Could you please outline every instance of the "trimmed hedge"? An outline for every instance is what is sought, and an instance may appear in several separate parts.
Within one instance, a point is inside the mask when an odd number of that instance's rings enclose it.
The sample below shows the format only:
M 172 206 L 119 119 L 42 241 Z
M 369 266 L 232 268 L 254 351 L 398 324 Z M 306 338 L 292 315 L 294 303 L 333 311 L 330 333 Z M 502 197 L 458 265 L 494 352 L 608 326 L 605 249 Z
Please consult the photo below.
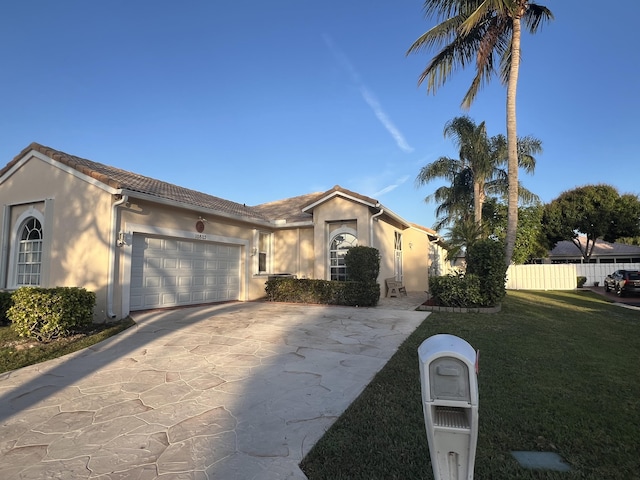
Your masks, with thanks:
M 88 291 L 83 288 L 69 287 L 42 288 L 38 287 L 21 287 L 12 294 L 13 305 L 7 310 L 7 316 L 12 322 L 12 327 L 19 336 L 34 338 L 40 341 L 48 341 L 55 338 L 67 336 L 92 323 L 93 319 L 93 309 L 96 299 L 95 293 Z
M 377 283 L 363 282 L 345 282 L 310 279 L 299 279 L 288 277 L 268 279 L 265 289 L 269 301 L 279 302 L 324 304 L 368 307 L 377 305 L 380 297 L 380 288 Z
M 586 282 L 587 281 L 587 277 L 585 276 L 577 276 L 577 288 L 582 288 Z
M 7 312 L 13 303 L 12 298 L 12 292 L 8 291 L 0 291 L 0 325 L 5 325 L 11 322 L 10 321 L 7 316 Z
M 344 258 L 347 274 L 348 281 L 371 283 L 376 283 L 379 274 L 380 266 L 380 255 L 378 249 L 372 247 L 362 246 L 356 246 L 350 248 Z
M 430 293 L 436 305 L 447 307 L 478 307 L 483 306 L 483 300 L 481 290 L 481 279 L 477 276 L 470 273 L 465 275 L 453 275 L 434 277 L 430 278 Z

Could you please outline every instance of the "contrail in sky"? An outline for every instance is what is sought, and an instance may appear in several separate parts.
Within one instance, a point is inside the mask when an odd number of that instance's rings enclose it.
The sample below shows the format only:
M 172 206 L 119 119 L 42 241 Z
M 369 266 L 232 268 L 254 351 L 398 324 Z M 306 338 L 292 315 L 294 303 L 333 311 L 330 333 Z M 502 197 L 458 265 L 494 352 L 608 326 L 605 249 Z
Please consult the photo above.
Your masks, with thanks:
M 408 143 L 404 137 L 385 112 L 374 94 L 365 86 L 356 70 L 348 58 L 333 42 L 329 35 L 323 33 L 323 38 L 326 44 L 337 60 L 345 69 L 349 74 L 352 80 L 358 88 L 364 100 L 372 110 L 375 115 L 395 141 L 399 148 L 406 153 L 412 153 L 414 150 Z

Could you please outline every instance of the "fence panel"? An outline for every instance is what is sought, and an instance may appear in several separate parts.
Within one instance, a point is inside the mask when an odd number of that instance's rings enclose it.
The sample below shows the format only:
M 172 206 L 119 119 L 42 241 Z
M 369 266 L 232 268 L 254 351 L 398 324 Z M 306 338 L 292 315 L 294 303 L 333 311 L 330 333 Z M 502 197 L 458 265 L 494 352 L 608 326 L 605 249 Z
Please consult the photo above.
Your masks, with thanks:
M 604 278 L 617 269 L 640 270 L 640 263 L 617 263 L 615 264 L 546 264 L 524 265 L 511 265 L 507 271 L 507 277 L 506 288 L 514 290 L 572 290 L 577 288 L 577 276 L 585 276 L 587 280 L 584 286 L 593 286 L 596 281 L 602 287 Z
M 570 264 L 564 264 L 560 265 L 552 264 L 539 264 L 535 265 L 510 265 L 507 271 L 507 277 L 506 288 L 513 290 L 573 290 L 577 287 L 576 280 L 576 265 Z
M 640 263 L 618 263 L 614 264 L 576 264 L 577 275 L 588 277 L 585 286 L 592 286 L 594 282 L 599 282 L 600 286 L 602 286 L 605 277 L 614 271 L 619 269 L 640 270 Z

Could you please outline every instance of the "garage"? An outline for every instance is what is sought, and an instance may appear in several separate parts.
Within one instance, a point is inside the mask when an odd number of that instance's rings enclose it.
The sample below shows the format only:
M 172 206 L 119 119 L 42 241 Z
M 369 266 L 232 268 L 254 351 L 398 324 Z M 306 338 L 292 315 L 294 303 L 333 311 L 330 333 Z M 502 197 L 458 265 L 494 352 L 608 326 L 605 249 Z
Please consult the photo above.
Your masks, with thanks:
M 165 237 L 158 237 L 134 234 L 131 264 L 130 310 L 142 310 L 223 301 L 238 300 L 240 292 L 240 247 L 236 245 Z

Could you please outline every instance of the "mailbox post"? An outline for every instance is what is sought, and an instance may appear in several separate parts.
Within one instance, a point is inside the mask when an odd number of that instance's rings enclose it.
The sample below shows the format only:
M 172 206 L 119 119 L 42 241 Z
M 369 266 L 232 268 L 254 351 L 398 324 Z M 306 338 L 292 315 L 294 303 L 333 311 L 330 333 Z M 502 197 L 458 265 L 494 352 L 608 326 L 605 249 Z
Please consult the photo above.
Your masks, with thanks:
M 420 363 L 421 387 L 426 430 L 434 476 L 434 480 L 473 480 L 478 428 L 477 354 L 471 345 L 461 338 L 446 334 L 439 334 L 428 338 L 420 345 L 418 352 Z

